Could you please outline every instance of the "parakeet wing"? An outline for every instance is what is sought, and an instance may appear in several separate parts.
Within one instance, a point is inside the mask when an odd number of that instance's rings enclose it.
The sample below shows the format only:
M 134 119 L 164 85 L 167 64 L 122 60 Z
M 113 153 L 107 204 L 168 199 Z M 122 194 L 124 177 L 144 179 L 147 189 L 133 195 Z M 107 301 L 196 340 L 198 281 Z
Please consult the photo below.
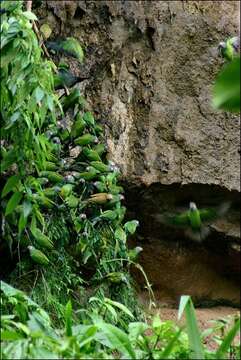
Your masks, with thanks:
M 199 211 L 200 217 L 202 221 L 210 221 L 216 219 L 218 216 L 218 214 L 216 210 L 211 208 L 205 208 L 207 209 L 203 208 L 205 209 L 200 209 Z
M 169 224 L 177 226 L 184 227 L 188 226 L 190 223 L 189 219 L 188 212 L 185 212 L 185 213 L 174 215 L 167 216 L 167 220 Z
M 153 216 L 157 221 L 162 223 L 165 224 L 181 227 L 186 227 L 190 224 L 188 214 L 188 212 L 184 212 L 186 213 L 176 214 L 157 214 L 153 215 Z
M 216 208 L 204 208 L 199 210 L 201 220 L 204 222 L 207 221 L 211 221 L 216 219 L 222 216 L 227 212 L 230 207 L 230 202 L 224 202 L 220 207 Z

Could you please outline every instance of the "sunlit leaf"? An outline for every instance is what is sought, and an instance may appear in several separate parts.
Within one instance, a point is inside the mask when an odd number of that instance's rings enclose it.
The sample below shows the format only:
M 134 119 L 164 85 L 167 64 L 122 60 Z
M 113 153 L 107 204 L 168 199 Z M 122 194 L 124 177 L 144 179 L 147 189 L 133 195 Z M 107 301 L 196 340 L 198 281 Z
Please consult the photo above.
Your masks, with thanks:
M 39 87 L 38 86 L 35 90 L 35 94 L 36 102 L 39 102 L 43 99 L 44 95 L 44 91 Z
M 110 324 L 104 323 L 98 323 L 100 329 L 102 334 L 108 339 L 109 345 L 112 349 L 118 350 L 122 352 L 129 359 L 136 359 L 135 353 L 133 349 L 127 334 L 123 331 L 116 327 Z
M 125 230 L 129 232 L 130 234 L 134 234 L 138 225 L 139 225 L 139 222 L 137 220 L 133 220 L 133 221 L 126 222 L 124 225 Z
M 66 305 L 65 312 L 65 322 L 66 336 L 72 336 L 72 305 L 70 299 Z
M 215 355 L 215 359 L 226 359 L 227 357 L 227 352 L 229 349 L 233 341 L 235 336 L 240 332 L 240 317 L 235 323 L 233 326 L 226 335 L 223 340 Z
M 24 11 L 23 14 L 27 19 L 32 20 L 37 20 L 37 18 L 35 14 L 30 11 Z
M 2 191 L 1 196 L 2 198 L 6 196 L 9 192 L 13 190 L 18 183 L 19 183 L 20 177 L 19 175 L 14 175 L 10 177 L 7 181 Z
M 7 204 L 6 208 L 5 213 L 6 216 L 10 214 L 15 210 L 21 199 L 23 195 L 21 192 L 15 192 L 11 197 Z
M 104 299 L 105 303 L 108 303 L 113 306 L 120 309 L 122 311 L 131 318 L 134 319 L 134 317 L 133 315 L 130 311 L 126 306 L 119 302 L 114 301 L 108 298 L 106 298 Z
M 115 231 L 115 237 L 116 239 L 124 242 L 125 244 L 126 240 L 127 237 L 125 231 L 121 228 L 123 227 L 118 227 Z
M 178 314 L 178 318 L 179 320 L 181 316 L 184 310 L 185 310 L 186 319 L 186 323 L 187 329 L 190 348 L 192 352 L 191 357 L 192 355 L 192 359 L 204 359 L 205 357 L 203 347 L 199 330 L 197 323 L 194 307 L 192 302 L 190 296 L 182 296 L 180 302 Z
M 236 112 L 240 112 L 240 57 L 236 57 L 230 64 L 226 64 L 224 68 L 218 76 L 214 86 L 213 93 L 213 106 L 218 109 L 222 109 L 228 111 Z

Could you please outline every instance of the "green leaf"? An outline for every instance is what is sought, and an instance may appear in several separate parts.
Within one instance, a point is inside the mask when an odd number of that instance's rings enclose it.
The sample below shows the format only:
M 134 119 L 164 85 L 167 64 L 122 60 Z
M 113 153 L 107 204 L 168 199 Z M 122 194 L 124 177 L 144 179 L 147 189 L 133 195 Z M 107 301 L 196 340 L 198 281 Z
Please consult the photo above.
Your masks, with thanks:
M 48 359 L 46 360 L 54 359 L 58 359 L 59 357 L 57 353 L 53 352 L 52 348 L 51 351 L 47 349 L 43 346 L 42 347 L 38 346 L 39 347 L 33 347 L 31 350 L 31 358 L 36 359 Z
M 158 314 L 156 314 L 153 319 L 152 323 L 152 327 L 155 328 L 153 329 L 160 328 L 162 324 L 160 317 L 160 315 Z
M 35 14 L 30 11 L 25 11 L 21 13 L 28 19 L 31 20 L 38 20 Z
M 11 197 L 7 204 L 6 208 L 5 213 L 6 216 L 10 214 L 15 210 L 21 199 L 23 195 L 21 192 L 15 192 Z
M 136 341 L 140 335 L 144 334 L 145 331 L 150 328 L 146 323 L 142 322 L 131 322 L 130 324 L 129 322 L 128 329 L 129 333 L 129 337 L 131 341 Z
M 116 239 L 124 242 L 125 244 L 127 237 L 125 231 L 121 228 L 123 227 L 118 227 L 115 231 L 115 237 Z
M 133 221 L 126 222 L 124 225 L 124 229 L 130 233 L 130 234 L 134 234 L 138 225 L 139 225 L 139 222 L 136 220 L 131 220 Z
M 104 298 L 104 300 L 105 302 L 110 304 L 111 305 L 116 307 L 123 311 L 123 312 L 131 318 L 134 319 L 134 316 L 133 315 L 127 307 L 121 303 L 114 301 L 108 298 Z
M 24 201 L 22 205 L 22 209 L 19 220 L 18 225 L 18 229 L 20 234 L 26 226 L 28 217 L 31 212 L 32 208 L 32 204 L 29 202 L 28 201 Z
M 8 340 L 12 341 L 22 339 L 25 337 L 20 333 L 15 331 L 7 330 L 2 330 L 1 333 L 1 341 L 10 341 Z
M 122 352 L 129 359 L 136 359 L 135 353 L 133 349 L 127 334 L 123 331 L 116 327 L 110 324 L 108 324 L 100 321 L 96 324 L 98 325 L 100 329 L 102 334 L 107 338 L 109 345 L 112 349 L 115 349 Z
M 44 95 L 44 91 L 39 87 L 38 86 L 35 90 L 35 94 L 36 102 L 39 102 L 43 99 Z
M 18 225 L 18 230 L 20 234 L 26 226 L 27 222 L 27 218 L 24 217 L 23 212 L 20 214 Z
M 240 318 L 239 318 L 224 338 L 220 346 L 215 355 L 215 359 L 227 359 L 227 358 L 226 354 L 236 335 L 239 332 L 240 328 Z
M 5 153 L 2 160 L 0 164 L 1 166 L 1 172 L 3 172 L 4 171 L 14 163 L 16 162 L 17 158 L 16 150 L 14 149 L 12 149 Z
M 182 296 L 181 296 L 178 312 L 178 320 L 180 320 L 187 304 L 190 299 L 190 296 L 188 295 L 184 295 Z
M 21 114 L 18 110 L 17 112 L 13 113 L 13 115 L 12 115 L 7 123 L 7 124 L 4 129 L 7 130 L 18 120 Z
M 205 359 L 205 357 L 198 326 L 192 301 L 191 300 L 190 296 L 182 296 L 180 302 L 180 304 L 178 314 L 178 318 L 179 320 L 185 308 L 186 322 L 188 335 L 189 343 L 190 348 L 192 352 L 191 357 L 192 355 L 192 359 Z
M 168 358 L 172 351 L 174 346 L 176 345 L 176 342 L 180 336 L 182 331 L 182 329 L 179 329 L 179 330 L 172 338 L 167 345 L 163 351 L 160 356 L 161 359 L 168 359 Z
M 31 212 L 32 210 L 32 206 L 31 202 L 27 201 L 24 201 L 22 207 L 23 205 L 23 212 L 24 218 L 27 218 Z
M 14 175 L 10 177 L 7 181 L 2 191 L 1 198 L 5 197 L 8 193 L 14 189 L 14 188 L 18 183 L 20 179 L 20 176 L 16 175 Z
M 65 322 L 66 336 L 72 336 L 72 305 L 70 299 L 66 305 L 65 312 Z
M 5 282 L 1 280 L 0 283 L 0 288 L 3 293 L 8 297 L 17 297 L 21 299 L 21 298 L 25 300 L 28 304 L 29 305 L 36 307 L 38 307 L 39 306 L 26 295 L 20 290 L 17 289 L 13 287 Z
M 117 322 L 118 317 L 117 312 L 115 310 L 110 304 L 106 303 L 104 304 L 106 308 L 106 310 L 107 308 L 112 315 L 115 322 L 116 320 Z
M 213 104 L 214 108 L 218 109 L 222 109 L 228 111 L 236 112 L 240 112 L 240 57 L 237 57 L 230 63 L 226 65 L 223 70 L 218 76 L 215 83 L 213 91 Z
M 13 61 L 16 56 L 16 50 L 17 49 L 13 48 L 13 41 L 10 41 L 6 46 L 5 45 L 1 51 L 1 58 L 0 67 L 3 68 L 9 64 L 9 63 Z
M 50 111 L 52 112 L 54 108 L 53 100 L 52 96 L 48 95 L 47 96 L 47 105 Z

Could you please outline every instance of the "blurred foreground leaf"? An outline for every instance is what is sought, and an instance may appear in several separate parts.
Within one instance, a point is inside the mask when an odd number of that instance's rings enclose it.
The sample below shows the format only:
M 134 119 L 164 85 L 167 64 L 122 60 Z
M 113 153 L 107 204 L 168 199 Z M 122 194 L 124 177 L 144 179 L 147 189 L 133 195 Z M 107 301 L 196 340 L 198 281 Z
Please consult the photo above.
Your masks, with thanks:
M 214 108 L 234 112 L 240 112 L 240 57 L 236 57 L 231 63 L 227 64 L 218 76 L 215 83 L 213 91 L 213 104 Z

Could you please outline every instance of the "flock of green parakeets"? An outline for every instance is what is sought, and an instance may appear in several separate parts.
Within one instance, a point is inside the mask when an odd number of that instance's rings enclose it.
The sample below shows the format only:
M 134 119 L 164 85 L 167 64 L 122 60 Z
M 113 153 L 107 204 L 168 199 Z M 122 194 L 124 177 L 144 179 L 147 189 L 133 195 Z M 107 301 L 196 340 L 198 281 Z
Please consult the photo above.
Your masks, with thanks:
M 53 211 L 60 216 L 72 218 L 69 227 L 75 232 L 75 241 L 70 246 L 72 254 L 78 256 L 82 252 L 84 264 L 94 252 L 90 247 L 97 242 L 97 238 L 102 236 L 103 228 L 111 229 L 111 237 L 115 236 L 117 240 L 122 242 L 126 252 L 120 255 L 128 260 L 133 261 L 142 249 L 138 247 L 128 253 L 125 245 L 127 234 L 132 234 L 135 230 L 138 222 L 134 220 L 122 225 L 126 208 L 120 203 L 124 198 L 123 189 L 118 183 L 119 170 L 113 162 L 106 160 L 106 147 L 102 141 L 103 130 L 101 125 L 97 123 L 92 113 L 85 110 L 85 103 L 78 88 L 74 88 L 69 94 L 62 97 L 61 101 L 64 114 L 58 124 L 49 126 L 45 135 L 51 142 L 53 146 L 53 156 L 46 162 L 44 170 L 40 171 L 36 180 L 42 191 L 29 195 L 29 200 L 37 203 L 46 210 L 45 217 L 50 217 Z M 28 246 L 30 256 L 35 263 L 46 266 L 50 263 L 51 251 L 55 251 L 56 241 L 51 237 L 54 233 L 54 226 L 44 230 L 38 229 L 36 220 L 31 223 L 30 229 L 31 235 L 31 242 Z M 47 47 L 58 53 L 73 56 L 82 61 L 82 49 L 76 45 L 76 39 L 69 38 L 59 43 L 47 42 Z M 58 72 L 55 76 L 55 89 L 68 88 L 74 85 L 80 78 L 73 76 L 62 62 Z M 67 113 L 74 118 L 70 127 L 61 125 Z M 124 274 L 112 271 L 110 279 L 116 282 Z M 100 240 L 99 247 L 99 253 L 103 248 Z M 103 242 L 106 241 L 103 235 Z
M 109 221 L 117 226 L 121 224 L 126 209 L 121 205 L 123 188 L 117 184 L 118 170 L 111 162 L 101 161 L 105 156 L 106 146 L 98 140 L 103 132 L 102 127 L 96 123 L 92 113 L 83 111 L 83 101 L 79 91 L 76 87 L 69 95 L 63 98 L 62 103 L 64 112 L 74 108 L 75 114 L 71 129 L 55 128 L 53 132 L 49 131 L 48 136 L 52 137 L 59 160 L 63 153 L 62 149 L 70 147 L 78 149 L 78 156 L 74 158 L 63 159 L 58 164 L 50 161 L 46 163 L 46 170 L 41 172 L 39 180 L 44 188 L 45 200 L 41 197 L 39 201 L 44 201 L 44 205 L 50 207 L 56 202 L 56 195 L 63 203 L 57 207 L 60 209 L 67 207 L 76 214 L 78 208 L 79 216 L 74 218 L 77 232 L 85 229 L 84 225 L 88 220 L 84 210 L 86 209 L 91 218 L 92 224 L 96 224 L 100 221 Z M 208 224 L 227 212 L 230 204 L 226 203 L 217 208 L 198 209 L 195 202 L 191 202 L 188 210 L 178 214 L 160 214 L 155 216 L 156 220 L 166 224 L 184 229 L 186 236 L 197 242 L 203 241 L 209 233 Z M 36 245 L 42 249 L 40 250 L 29 244 L 30 257 L 36 262 L 42 265 L 49 265 L 49 260 L 43 251 L 46 250 L 50 251 L 54 248 L 53 241 L 33 226 L 32 233 Z M 83 52 L 77 41 L 71 37 L 61 42 L 46 42 L 47 48 L 55 53 L 73 56 L 82 62 Z M 87 78 L 74 76 L 64 64 L 61 64 L 55 77 L 55 89 L 68 88 Z M 233 59 L 239 48 L 239 41 L 237 36 L 219 44 L 219 50 L 222 57 L 229 61 Z M 131 260 L 131 251 L 135 253 L 133 259 L 137 256 L 142 249 L 138 248 L 129 251 Z M 80 249 L 80 243 L 76 247 Z M 68 174 L 63 175 L 67 170 Z
M 57 211 L 69 211 L 74 219 L 75 226 L 75 230 L 81 238 L 81 231 L 85 233 L 85 226 L 90 220 L 92 224 L 97 224 L 100 222 L 109 222 L 117 226 L 123 220 L 125 209 L 120 203 L 124 198 L 122 194 L 123 188 L 117 184 L 117 180 L 119 173 L 117 168 L 113 163 L 105 161 L 106 148 L 100 141 L 100 136 L 102 132 L 101 126 L 95 122 L 93 115 L 89 111 L 84 111 L 82 105 L 80 104 L 81 96 L 75 98 L 75 103 L 71 102 L 70 108 L 75 108 L 75 113 L 73 125 L 70 129 L 55 128 L 47 134 L 57 143 L 56 154 L 59 162 L 49 161 L 46 162 L 46 170 L 39 172 L 39 180 L 42 184 L 43 193 L 45 197 L 41 197 L 40 201 L 44 201 L 44 206 L 52 208 L 57 204 Z M 52 240 L 44 234 L 38 229 L 34 227 L 31 230 L 36 247 L 29 245 L 30 257 L 36 262 L 42 265 L 48 265 L 49 261 L 47 255 L 54 248 Z M 68 156 L 63 158 L 67 152 L 74 149 L 78 150 L 74 157 Z M 73 98 L 73 94 L 77 91 L 75 90 L 63 100 L 67 104 L 68 98 Z

